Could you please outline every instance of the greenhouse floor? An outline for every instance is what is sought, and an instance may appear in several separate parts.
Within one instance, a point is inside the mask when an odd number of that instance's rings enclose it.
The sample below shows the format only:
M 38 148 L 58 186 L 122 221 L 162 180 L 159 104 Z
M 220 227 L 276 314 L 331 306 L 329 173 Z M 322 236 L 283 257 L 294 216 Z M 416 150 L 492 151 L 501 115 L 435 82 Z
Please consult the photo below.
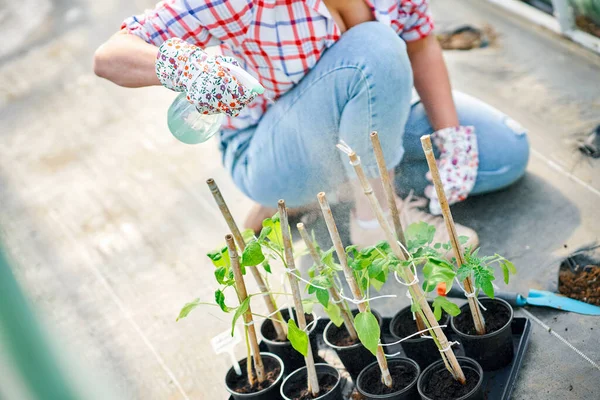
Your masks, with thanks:
M 229 322 L 210 307 L 175 323 L 180 306 L 196 297 L 212 301 L 212 268 L 204 254 L 222 242 L 226 229 L 204 181 L 215 177 L 239 222 L 252 203 L 237 190 L 221 166 L 216 141 L 194 147 L 177 143 L 166 130 L 166 110 L 174 96 L 161 88 L 126 90 L 94 77 L 90 67 L 93 50 L 129 15 L 155 3 L 150 0 L 131 2 L 82 2 L 60 1 L 36 36 L 28 38 L 21 47 L 36 46 L 30 51 L 14 51 L 0 62 L 0 81 L 12 84 L 0 87 L 0 112 L 3 128 L 0 134 L 0 234 L 17 265 L 14 272 L 61 351 L 78 360 L 78 370 L 87 370 L 93 390 L 100 399 L 226 399 L 222 379 L 229 366 L 229 358 L 211 353 L 209 338 L 228 329 Z M 511 188 L 495 194 L 476 197 L 452 208 L 456 220 L 478 229 L 483 253 L 500 252 L 515 263 L 520 271 L 509 289 L 526 294 L 529 288 L 547 289 L 555 284 L 560 258 L 578 247 L 600 239 L 600 162 L 578 154 L 574 142 L 600 122 L 600 58 L 547 31 L 536 28 L 482 0 L 431 0 L 439 30 L 466 24 L 490 24 L 498 34 L 497 43 L 485 49 L 445 53 L 455 88 L 476 96 L 507 113 L 527 128 L 533 151 L 526 176 Z M 513 397 L 527 400 L 600 398 L 600 370 L 536 323 Z M 527 310 L 596 363 L 600 362 L 599 318 L 540 308 Z M 388 317 L 407 302 L 400 288 L 390 286 L 383 290 L 400 296 L 375 306 Z M 6 374 L 0 374 L 0 397 L 11 390 Z M 341 225 L 348 219 L 343 206 L 335 210 Z M 320 237 L 325 232 L 314 223 Z M 10 369 L 0 361 L 0 371 Z

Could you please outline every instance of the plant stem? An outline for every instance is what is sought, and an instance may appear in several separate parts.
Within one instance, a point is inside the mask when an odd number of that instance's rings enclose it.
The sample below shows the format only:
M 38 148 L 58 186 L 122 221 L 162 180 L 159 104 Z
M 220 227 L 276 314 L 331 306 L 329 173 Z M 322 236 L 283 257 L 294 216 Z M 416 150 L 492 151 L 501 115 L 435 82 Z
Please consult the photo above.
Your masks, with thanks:
M 447 231 L 449 235 L 452 246 L 457 263 L 457 268 L 465 263 L 462 249 L 453 219 L 445 193 L 433 151 L 430 135 L 425 135 L 421 137 L 422 147 L 425 153 L 431 174 L 433 183 L 436 190 L 441 208 Z M 480 306 L 474 294 L 474 289 L 471 278 L 472 277 L 468 277 L 462 282 L 466 292 L 474 295 L 467 298 L 476 331 L 480 335 L 486 334 L 485 321 Z
M 345 277 L 351 289 L 354 299 L 358 301 L 363 300 L 363 296 L 354 275 L 353 271 L 348 264 L 345 250 L 343 245 L 334 219 L 329 205 L 324 192 L 320 192 L 317 196 L 329 232 L 341 265 L 343 269 Z M 382 375 L 382 381 L 386 386 L 391 388 L 393 383 L 391 375 L 389 371 L 386 359 L 382 348 L 378 345 L 376 356 Z M 368 305 L 364 302 L 358 303 L 358 308 L 361 313 L 368 311 Z
M 250 361 L 252 357 L 252 353 L 251 348 L 249 341 L 248 328 L 245 324 L 244 327 L 244 331 L 247 354 L 247 360 L 246 365 L 248 380 L 250 386 L 254 386 L 255 382 L 255 378 L 252 366 L 252 364 Z
M 247 329 L 249 339 L 253 354 L 254 368 L 256 372 L 258 382 L 261 383 L 265 380 L 265 374 L 263 362 L 261 357 L 260 350 L 255 328 L 250 305 L 248 305 L 248 308 L 243 317 L 245 325 Z M 228 234 L 225 238 L 227 243 L 228 250 L 236 286 L 236 290 L 240 304 L 241 305 L 247 298 L 247 293 L 246 288 L 241 271 L 240 262 L 232 234 Z M 250 359 L 248 359 L 246 363 L 250 364 Z
M 384 231 L 386 238 L 395 256 L 402 260 L 406 260 L 403 252 L 400 246 L 396 240 L 394 234 L 387 221 L 380 205 L 361 166 L 359 157 L 354 152 L 350 152 L 349 157 L 351 165 L 353 165 L 364 192 L 368 198 L 373 212 L 375 214 L 380 225 Z M 445 349 L 449 344 L 447 339 L 444 333 L 441 329 L 424 295 L 422 290 L 409 267 L 402 267 L 404 276 L 407 282 L 410 282 L 410 290 L 412 299 L 418 303 L 422 310 L 425 317 L 433 329 L 432 334 L 436 336 L 439 343 L 439 349 Z M 451 369 L 450 371 L 460 383 L 464 384 L 466 382 L 464 374 L 452 350 L 450 348 L 446 353 Z
M 296 312 L 296 316 L 298 324 L 298 328 L 304 331 L 306 330 L 306 322 L 304 310 L 296 272 L 292 243 L 287 211 L 284 200 L 279 200 L 278 204 L 281 226 L 282 236 L 287 268 L 289 282 L 293 296 Z M 309 337 L 309 342 L 305 359 L 307 370 L 307 383 L 308 389 L 313 397 L 317 397 L 320 389 Z
M 395 193 L 385 161 L 381 144 L 377 132 L 373 131 L 370 135 L 375 156 L 380 174 L 383 187 L 390 210 L 397 239 L 401 242 L 404 247 L 406 247 L 406 241 L 400 219 L 400 215 L 397 206 Z
M 354 327 L 352 314 L 346 302 L 343 302 L 335 286 L 333 284 L 328 290 L 332 300 L 339 305 L 341 314 L 346 328 L 351 339 L 355 341 L 359 338 Z M 298 223 L 297 227 L 308 249 L 320 274 L 323 268 L 321 260 L 318 253 L 305 228 L 303 223 Z
M 248 266 L 255 280 L 260 291 L 264 293 L 264 300 L 270 315 L 274 313 L 274 320 L 278 322 L 273 324 L 278 339 L 283 341 L 287 340 L 287 326 L 280 312 L 276 312 L 278 308 L 273 297 L 268 293 L 269 289 L 258 269 L 254 266 Z M 242 252 L 245 248 L 245 242 L 241 233 L 214 179 L 209 178 L 206 182 L 231 232 Z

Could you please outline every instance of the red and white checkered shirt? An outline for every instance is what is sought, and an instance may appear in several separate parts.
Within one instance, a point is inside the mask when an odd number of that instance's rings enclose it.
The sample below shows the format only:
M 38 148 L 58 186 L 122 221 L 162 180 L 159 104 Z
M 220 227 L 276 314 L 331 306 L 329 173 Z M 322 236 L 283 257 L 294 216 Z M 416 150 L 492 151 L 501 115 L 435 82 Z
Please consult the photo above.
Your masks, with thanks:
M 322 54 L 340 38 L 341 32 L 322 0 L 169 0 L 158 3 L 154 9 L 125 20 L 121 27 L 149 42 L 158 46 L 168 38 L 177 37 L 201 47 L 219 45 L 223 54 L 236 57 L 245 69 L 258 78 L 266 90 L 265 96 L 259 96 L 235 118 L 229 118 L 224 125 L 224 129 L 242 129 L 256 124 L 267 109 L 270 99 L 276 99 L 294 87 L 318 61 Z M 433 31 L 433 24 L 429 11 L 428 0 L 365 0 L 378 21 L 392 27 L 406 41 L 414 41 L 425 37 Z

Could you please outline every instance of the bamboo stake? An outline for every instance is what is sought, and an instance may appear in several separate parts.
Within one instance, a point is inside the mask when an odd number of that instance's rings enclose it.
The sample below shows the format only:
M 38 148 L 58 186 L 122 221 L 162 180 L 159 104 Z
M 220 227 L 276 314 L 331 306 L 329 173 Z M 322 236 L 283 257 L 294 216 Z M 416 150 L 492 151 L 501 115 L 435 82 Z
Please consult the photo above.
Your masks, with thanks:
M 258 382 L 261 383 L 265 380 L 265 374 L 263 362 L 260 354 L 260 350 L 255 328 L 250 305 L 248 305 L 248 309 L 243 316 L 253 354 L 253 360 Z M 227 243 L 228 250 L 235 281 L 237 294 L 241 305 L 248 297 L 245 285 L 241 271 L 240 262 L 232 234 L 228 234 L 225 238 Z M 247 363 L 250 364 L 250 359 L 247 359 Z
M 287 328 L 281 312 L 277 311 L 277 306 L 263 278 L 258 270 L 255 266 L 248 266 L 260 290 L 263 294 L 263 297 L 268 310 L 269 314 L 273 314 L 272 317 L 273 326 L 276 332 L 277 339 L 285 341 L 287 338 Z M 246 245 L 242 235 L 214 179 L 209 178 L 206 182 L 232 234 L 240 249 L 243 251 Z
M 395 232 L 396 236 L 403 246 L 402 250 L 407 247 L 404 233 L 400 218 L 400 214 L 395 199 L 396 197 L 387 167 L 385 161 L 381 144 L 377 132 L 373 131 L 370 135 L 374 152 L 376 159 L 387 201 L 390 209 Z M 419 331 L 424 331 L 426 327 L 420 315 L 416 312 L 415 317 L 418 332 Z M 410 255 L 405 253 L 407 259 Z
M 392 183 L 386 165 L 380 141 L 377 132 L 373 131 L 370 135 L 371 140 L 381 178 L 382 183 L 390 210 L 395 231 L 397 237 L 404 247 L 406 247 L 406 241 L 401 223 L 400 216 L 395 199 L 395 195 Z
M 441 179 L 432 146 L 430 135 L 425 135 L 421 137 L 422 147 L 425 153 L 427 161 L 438 197 L 446 227 L 452 246 L 457 263 L 457 268 L 465 263 L 462 249 L 447 199 Z M 468 277 L 462 282 L 466 292 L 473 295 L 467 298 L 470 310 L 472 315 L 475 328 L 478 334 L 482 335 L 486 333 L 485 322 L 481 309 L 474 294 L 474 288 L 471 277 Z
M 297 275 L 293 253 L 293 249 L 289 225 L 287 210 L 284 200 L 279 200 L 278 204 L 281 226 L 283 243 L 286 261 L 288 270 L 287 269 L 288 278 L 292 293 L 296 312 L 296 316 L 298 324 L 298 328 L 304 331 L 306 330 L 306 323 L 305 314 L 298 282 Z M 305 362 L 307 369 L 307 386 L 313 397 L 317 397 L 320 389 L 309 337 L 309 342 Z
M 341 265 L 343 269 L 346 280 L 349 285 L 355 300 L 359 301 L 363 299 L 363 295 L 354 276 L 353 270 L 349 266 L 347 260 L 346 253 L 343 245 L 334 219 L 329 205 L 324 192 L 320 192 L 317 196 L 322 211 L 333 243 Z M 382 374 L 382 381 L 386 386 L 391 388 L 393 383 L 392 379 L 382 347 L 378 345 L 376 357 Z M 361 313 L 367 311 L 366 303 L 362 302 L 357 304 L 358 308 Z
M 441 349 L 448 349 L 445 354 L 454 377 L 463 384 L 467 381 L 455 355 L 450 347 L 447 338 L 441 329 L 431 309 L 421 288 L 416 280 L 414 275 L 409 267 L 403 267 L 403 274 L 407 281 L 412 283 L 409 287 L 413 301 L 417 302 L 433 330 Z M 379 223 L 383 230 L 394 254 L 401 260 L 406 260 L 403 252 L 400 246 L 396 240 L 393 232 L 386 219 L 381 207 L 363 170 L 358 157 L 355 152 L 351 151 L 348 155 L 357 175 L 364 192 L 368 198 L 372 209 L 377 218 Z
M 334 286 L 333 286 L 328 289 L 331 298 L 335 303 L 340 304 L 340 311 L 346 328 L 351 339 L 355 341 L 359 338 L 354 327 L 352 314 L 347 305 L 343 302 L 338 292 Z M 312 241 L 305 228 L 303 223 L 298 223 L 297 227 L 312 257 L 320 274 L 322 271 L 322 262 Z

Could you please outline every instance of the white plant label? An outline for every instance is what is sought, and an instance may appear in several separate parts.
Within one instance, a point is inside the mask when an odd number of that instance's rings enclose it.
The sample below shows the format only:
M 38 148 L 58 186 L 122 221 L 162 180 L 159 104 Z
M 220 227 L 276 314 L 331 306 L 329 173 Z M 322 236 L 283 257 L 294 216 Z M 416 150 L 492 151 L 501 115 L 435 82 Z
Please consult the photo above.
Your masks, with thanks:
M 227 353 L 230 356 L 233 367 L 237 375 L 240 376 L 242 373 L 241 368 L 234 353 L 234 349 L 237 344 L 241 342 L 241 340 L 237 328 L 234 330 L 234 334 L 232 337 L 230 329 L 219 334 L 211 339 L 211 344 L 213 351 L 217 354 Z

